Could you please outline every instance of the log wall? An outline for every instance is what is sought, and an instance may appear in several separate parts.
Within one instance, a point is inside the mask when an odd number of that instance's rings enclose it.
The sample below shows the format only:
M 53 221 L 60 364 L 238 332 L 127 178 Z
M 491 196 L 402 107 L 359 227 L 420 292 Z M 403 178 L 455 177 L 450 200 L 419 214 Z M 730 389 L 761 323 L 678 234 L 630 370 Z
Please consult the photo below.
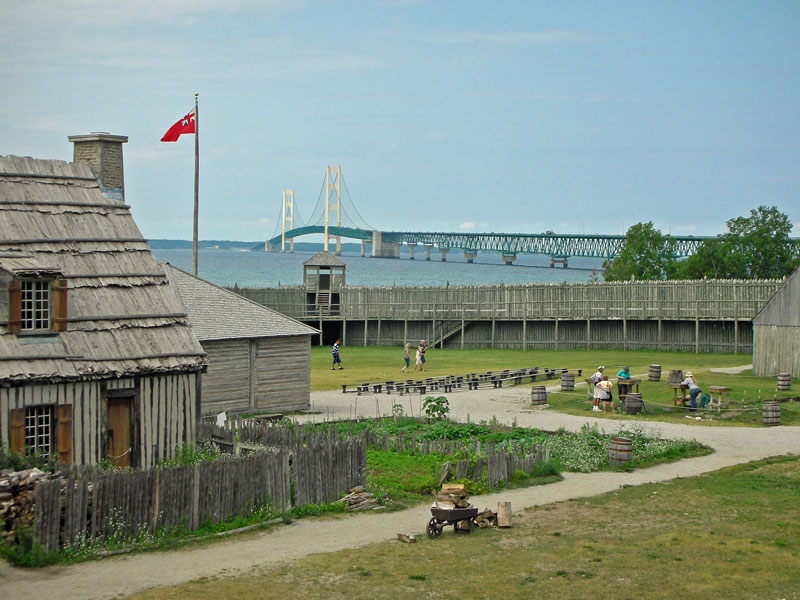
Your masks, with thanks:
M 106 393 L 115 390 L 130 390 L 135 397 L 133 406 L 134 432 L 138 434 L 138 439 L 133 440 L 139 452 L 134 461 L 137 466 L 146 467 L 152 466 L 159 460 L 171 458 L 181 445 L 194 443 L 198 417 L 196 384 L 198 375 L 192 372 L 115 379 L 46 384 L 31 384 L 0 388 L 0 443 L 10 446 L 9 413 L 15 409 L 46 405 L 59 406 L 72 405 L 71 461 L 72 465 L 95 465 L 106 458 Z
M 483 286 L 344 288 L 336 315 L 319 315 L 314 306 L 306 304 L 303 290 L 298 287 L 238 289 L 241 295 L 323 330 L 314 343 L 327 344 L 340 336 L 346 345 L 399 345 L 425 338 L 430 345 L 449 348 L 583 349 L 600 348 L 749 353 L 753 350 L 752 319 L 782 284 L 782 280 L 704 280 L 698 281 L 579 283 Z

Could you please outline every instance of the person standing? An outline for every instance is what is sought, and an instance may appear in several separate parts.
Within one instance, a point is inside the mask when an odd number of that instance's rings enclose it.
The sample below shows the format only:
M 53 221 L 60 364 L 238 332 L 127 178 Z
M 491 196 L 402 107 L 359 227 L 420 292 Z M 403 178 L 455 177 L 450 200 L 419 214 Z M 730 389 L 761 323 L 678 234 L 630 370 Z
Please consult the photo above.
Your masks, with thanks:
M 600 410 L 599 405 L 601 396 L 601 392 L 598 386 L 603 377 L 604 366 L 598 366 L 597 370 L 590 378 L 594 387 L 593 392 L 593 401 L 592 412 L 599 412 Z
M 691 409 L 694 410 L 697 408 L 697 398 L 701 391 L 696 381 L 696 379 L 691 371 L 687 371 L 686 378 L 682 383 L 689 391 L 689 396 Z
M 343 368 L 341 364 L 341 360 L 339 354 L 340 339 L 337 338 L 335 342 L 332 347 L 332 365 L 331 370 L 333 370 L 338 363 L 338 369 L 342 370 Z
M 424 371 L 425 362 L 426 362 L 425 356 L 426 348 L 426 344 L 424 339 L 421 339 L 418 349 L 420 362 L 420 371 Z
M 607 406 L 610 402 L 611 411 L 613 414 L 614 408 L 612 390 L 613 385 L 607 375 L 603 375 L 601 381 L 596 385 L 600 389 L 601 397 L 600 396 L 603 406 L 603 413 L 607 412 Z
M 405 373 L 408 370 L 410 362 L 410 343 L 406 343 L 404 347 L 403 353 L 403 357 L 405 364 L 401 371 Z
M 621 383 L 619 380 L 625 380 L 630 379 L 629 367 L 625 366 L 616 374 L 618 380 L 617 385 L 618 395 L 621 401 L 627 395 L 628 387 L 625 383 Z

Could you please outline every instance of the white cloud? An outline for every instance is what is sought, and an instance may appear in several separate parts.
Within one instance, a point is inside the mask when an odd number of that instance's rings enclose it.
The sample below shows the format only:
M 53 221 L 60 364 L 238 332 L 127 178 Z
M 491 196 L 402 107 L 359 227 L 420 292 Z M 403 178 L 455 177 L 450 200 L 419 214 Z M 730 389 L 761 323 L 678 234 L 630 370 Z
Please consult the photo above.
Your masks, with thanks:
M 468 221 L 459 225 L 458 228 L 460 230 L 474 230 L 476 226 L 475 222 Z
M 257 225 L 266 225 L 270 223 L 271 223 L 271 219 L 267 218 L 263 218 L 258 220 L 254 223 Z

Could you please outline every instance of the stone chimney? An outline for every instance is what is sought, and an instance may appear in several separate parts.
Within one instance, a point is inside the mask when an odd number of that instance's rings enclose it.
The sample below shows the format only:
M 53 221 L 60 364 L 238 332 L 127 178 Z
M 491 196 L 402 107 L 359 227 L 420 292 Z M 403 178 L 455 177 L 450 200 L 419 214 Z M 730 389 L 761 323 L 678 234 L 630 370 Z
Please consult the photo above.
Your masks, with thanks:
M 68 140 L 74 144 L 73 162 L 90 164 L 101 185 L 103 192 L 107 195 L 115 195 L 124 201 L 124 176 L 122 144 L 128 142 L 128 137 L 115 135 L 104 132 L 94 132 L 90 134 L 68 136 Z

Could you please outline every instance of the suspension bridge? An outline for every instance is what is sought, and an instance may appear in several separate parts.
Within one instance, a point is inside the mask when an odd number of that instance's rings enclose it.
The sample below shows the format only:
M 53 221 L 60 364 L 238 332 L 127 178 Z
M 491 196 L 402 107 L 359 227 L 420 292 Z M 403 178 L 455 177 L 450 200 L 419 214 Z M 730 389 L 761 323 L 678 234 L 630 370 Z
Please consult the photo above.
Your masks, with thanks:
M 434 248 L 440 255 L 440 260 L 445 262 L 448 253 L 454 250 L 462 251 L 466 260 L 471 263 L 481 251 L 500 253 L 503 262 L 511 266 L 519 254 L 536 254 L 550 257 L 550 267 L 560 264 L 566 269 L 569 257 L 587 257 L 612 259 L 619 254 L 625 240 L 625 235 L 575 234 L 562 234 L 549 231 L 538 234 L 500 233 L 457 233 L 422 231 L 382 231 L 368 225 L 357 211 L 344 183 L 340 167 L 329 166 L 312 216 L 305 222 L 297 210 L 292 189 L 283 191 L 280 214 L 273 237 L 265 242 L 266 251 L 294 252 L 294 239 L 305 235 L 322 234 L 324 251 L 334 244 L 334 254 L 341 255 L 341 239 L 346 238 L 361 241 L 361 256 L 366 256 L 369 245 L 371 257 L 399 258 L 401 246 L 406 246 L 410 260 L 414 260 L 417 249 L 424 252 L 424 259 L 429 261 Z M 693 254 L 702 242 L 714 238 L 698 236 L 671 236 L 676 257 L 685 257 Z

